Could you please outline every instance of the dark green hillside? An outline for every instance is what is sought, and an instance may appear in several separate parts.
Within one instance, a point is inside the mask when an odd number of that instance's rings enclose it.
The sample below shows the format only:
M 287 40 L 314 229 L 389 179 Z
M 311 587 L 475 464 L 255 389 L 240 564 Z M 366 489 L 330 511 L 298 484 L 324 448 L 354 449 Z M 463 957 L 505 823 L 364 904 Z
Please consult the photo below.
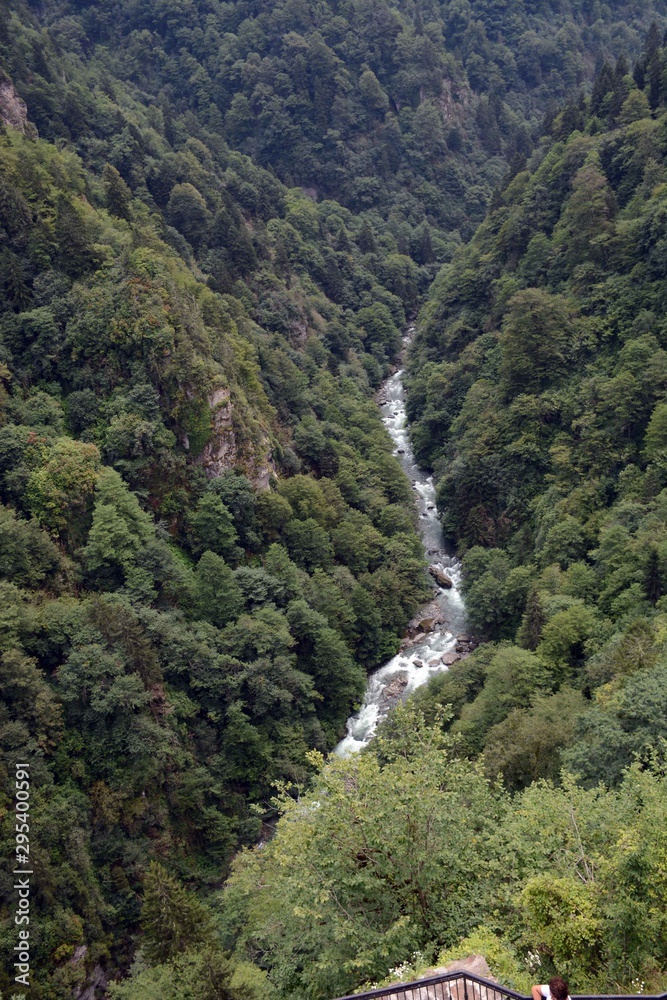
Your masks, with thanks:
M 408 619 L 428 593 L 409 487 L 395 460 L 371 395 L 400 343 L 400 331 L 419 291 L 416 267 L 346 209 L 288 188 L 191 119 L 169 129 L 160 110 L 144 104 L 110 77 L 93 92 L 76 82 L 64 96 L 56 83 L 69 57 L 63 42 L 51 43 L 27 14 L 20 27 L 15 13 L 1 41 L 16 86 L 37 88 L 37 77 L 21 59 L 40 54 L 41 98 L 28 97 L 28 122 L 7 75 L 1 83 L 15 119 L 0 131 L 0 494 L 0 554 L 3 789 L 18 756 L 34 760 L 32 848 L 36 868 L 33 953 L 36 997 L 66 997 L 99 967 L 112 976 L 131 962 L 151 860 L 158 859 L 179 879 L 202 893 L 220 885 L 236 847 L 257 840 L 275 780 L 304 781 L 311 770 L 306 751 L 332 749 L 364 688 L 366 671 L 393 654 Z M 4 969 L 11 968 L 13 925 L 5 922 L 1 942 Z M 50 128 L 31 126 L 48 105 Z
M 556 775 L 563 760 L 586 782 L 617 782 L 635 753 L 645 754 L 665 736 L 664 691 L 667 572 L 667 437 L 667 61 L 659 31 L 651 29 L 644 53 L 631 75 L 604 65 L 588 102 L 568 107 L 553 119 L 550 136 L 497 197 L 484 226 L 433 286 L 412 360 L 409 398 L 417 452 L 438 474 L 438 501 L 448 532 L 464 554 L 465 591 L 472 629 L 502 645 L 454 668 L 424 699 L 453 700 L 461 717 L 456 724 L 474 754 L 484 751 L 492 774 L 501 771 L 514 788 L 535 778 Z M 555 725 L 560 758 L 547 750 L 543 733 Z
M 135 973 L 115 995 L 172 1000 L 313 995 L 385 971 L 407 948 L 451 944 L 471 929 L 468 904 L 433 936 L 411 928 L 413 893 L 380 907 L 369 959 L 318 979 L 318 900 L 282 899 L 292 916 L 312 924 L 309 942 L 271 922 L 268 945 L 238 898 L 219 910 L 216 898 L 239 848 L 271 836 L 275 785 L 301 790 L 338 740 L 373 668 L 395 653 L 408 620 L 429 594 L 410 492 L 373 399 L 442 261 L 455 260 L 435 283 L 413 364 L 411 404 L 420 459 L 435 465 L 447 528 L 465 550 L 467 596 L 475 628 L 490 639 L 520 641 L 519 653 L 487 646 L 425 700 L 454 703 L 471 755 L 499 736 L 495 724 L 526 728 L 561 705 L 574 717 L 595 688 L 605 692 L 561 740 L 578 769 L 583 739 L 596 746 L 583 777 L 616 781 L 634 751 L 661 732 L 664 562 L 663 469 L 665 411 L 664 52 L 654 30 L 632 78 L 619 55 L 638 57 L 648 20 L 665 5 L 390 3 L 51 2 L 0 1 L 0 346 L 0 817 L 4 846 L 12 844 L 11 775 L 19 757 L 32 761 L 33 960 L 35 1000 L 68 1000 L 80 988 Z M 3 875 L 0 991 L 11 991 L 13 889 Z M 502 814 L 502 801 L 462 762 L 460 773 L 483 805 Z M 469 247 L 458 253 L 511 168 L 512 177 Z M 443 749 L 423 780 L 440 782 Z M 602 64 L 590 101 L 578 98 Z M 531 154 L 545 117 L 550 136 Z M 514 787 L 527 783 L 521 756 Z M 497 861 L 489 847 L 487 889 Z
M 653 27 L 634 70 L 625 62 L 601 66 L 590 97 L 564 106 L 550 118 L 548 137 L 494 197 L 487 220 L 434 282 L 409 362 L 409 404 L 414 444 L 438 479 L 438 502 L 448 534 L 463 556 L 464 590 L 471 627 L 485 642 L 417 692 L 407 707 L 390 715 L 366 751 L 347 761 L 324 762 L 312 791 L 297 802 L 285 796 L 277 835 L 265 848 L 241 854 L 221 900 L 221 916 L 237 955 L 266 967 L 276 998 L 329 997 L 351 991 L 362 982 L 390 984 L 473 954 L 485 954 L 494 976 L 523 992 L 559 972 L 579 993 L 661 993 L 667 982 L 666 884 L 667 554 L 667 56 L 661 32 Z
M 469 237 L 484 215 L 488 198 L 511 160 L 528 154 L 545 110 L 588 82 L 605 59 L 636 55 L 652 14 L 665 15 L 665 3 L 525 3 L 515 0 L 500 4 L 466 0 L 408 3 L 361 0 L 341 2 L 178 2 L 46 2 L 36 8 L 41 31 L 27 31 L 9 61 L 41 134 L 49 138 L 66 135 L 89 152 L 103 153 L 133 189 L 145 183 L 160 206 L 174 179 L 154 178 L 141 162 L 141 142 L 129 124 L 113 139 L 109 133 L 109 113 L 92 94 L 121 79 L 138 102 L 151 104 L 152 126 L 173 142 L 202 129 L 246 153 L 289 186 L 299 185 L 367 216 L 372 226 L 385 219 L 387 239 L 396 251 L 423 267 L 446 258 L 460 236 Z
M 0 318 L 3 392 L 0 416 L 0 569 L 2 596 L 2 767 L 11 768 L 18 755 L 34 759 L 33 852 L 40 872 L 33 902 L 40 921 L 33 946 L 44 997 L 61 996 L 101 961 L 110 971 L 129 959 L 147 864 L 157 856 L 196 888 L 219 884 L 234 848 L 257 837 L 274 779 L 305 780 L 307 749 L 331 749 L 364 686 L 366 670 L 391 655 L 413 610 L 426 593 L 421 546 L 414 530 L 410 489 L 393 457 L 368 388 L 384 364 L 383 337 L 398 337 L 390 306 L 364 306 L 358 314 L 372 333 L 342 314 L 296 265 L 288 286 L 272 269 L 267 236 L 265 264 L 231 294 L 219 292 L 165 242 L 163 226 L 110 170 L 100 183 L 74 154 L 8 129 L 0 137 L 5 307 Z M 312 202 L 295 200 L 293 211 L 319 219 Z M 377 332 L 377 352 L 365 353 L 360 339 Z M 79 944 L 89 947 L 85 962 L 69 963 Z M 1 945 L 8 960 L 14 939 L 9 929 Z M 255 317 L 263 310 L 275 320 L 260 328 Z M 238 209 L 239 233 L 250 231 Z M 403 307 L 387 292 L 396 314 Z

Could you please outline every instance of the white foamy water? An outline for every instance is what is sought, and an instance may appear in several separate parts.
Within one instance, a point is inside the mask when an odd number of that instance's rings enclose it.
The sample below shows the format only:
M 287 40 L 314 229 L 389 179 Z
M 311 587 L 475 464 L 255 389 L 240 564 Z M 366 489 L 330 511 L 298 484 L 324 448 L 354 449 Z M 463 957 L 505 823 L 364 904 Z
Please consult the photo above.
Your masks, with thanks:
M 429 563 L 442 569 L 453 582 L 453 588 L 438 588 L 436 600 L 442 624 L 438 630 L 426 634 L 421 641 L 398 654 L 369 677 L 363 704 L 357 713 L 348 719 L 346 736 L 333 751 L 341 756 L 347 756 L 367 746 L 380 723 L 400 697 L 395 693 L 405 682 L 400 698 L 405 698 L 435 675 L 447 669 L 441 662 L 442 655 L 455 649 L 457 634 L 463 632 L 466 626 L 464 603 L 460 591 L 460 565 L 457 559 L 447 554 L 440 522 L 436 511 L 434 482 L 416 464 L 408 436 L 403 379 L 403 371 L 399 370 L 386 381 L 383 391 L 381 408 L 384 422 L 395 444 L 395 452 L 412 484 L 419 513 L 420 531 Z M 415 330 L 411 327 L 404 342 L 406 348 Z M 432 603 L 424 611 L 424 616 L 433 617 Z

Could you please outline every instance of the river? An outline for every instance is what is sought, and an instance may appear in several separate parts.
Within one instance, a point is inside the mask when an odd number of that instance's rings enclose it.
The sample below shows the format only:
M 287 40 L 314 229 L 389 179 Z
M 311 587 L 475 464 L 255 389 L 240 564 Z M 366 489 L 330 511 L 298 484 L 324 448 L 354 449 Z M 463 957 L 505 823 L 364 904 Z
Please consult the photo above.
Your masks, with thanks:
M 380 394 L 382 419 L 395 445 L 395 451 L 413 487 L 419 515 L 420 531 L 429 563 L 443 571 L 453 584 L 451 588 L 439 587 L 433 601 L 423 609 L 422 618 L 435 619 L 433 630 L 405 646 L 396 656 L 369 676 L 366 692 L 361 709 L 347 720 L 347 734 L 334 750 L 337 754 L 345 757 L 364 748 L 373 737 L 379 723 L 397 702 L 404 699 L 433 676 L 449 668 L 442 661 L 442 656 L 455 651 L 458 635 L 465 632 L 466 624 L 464 603 L 460 591 L 460 562 L 447 553 L 442 530 L 435 503 L 434 480 L 416 465 L 408 434 L 402 368 L 385 382 Z M 412 326 L 404 339 L 403 357 L 415 332 Z

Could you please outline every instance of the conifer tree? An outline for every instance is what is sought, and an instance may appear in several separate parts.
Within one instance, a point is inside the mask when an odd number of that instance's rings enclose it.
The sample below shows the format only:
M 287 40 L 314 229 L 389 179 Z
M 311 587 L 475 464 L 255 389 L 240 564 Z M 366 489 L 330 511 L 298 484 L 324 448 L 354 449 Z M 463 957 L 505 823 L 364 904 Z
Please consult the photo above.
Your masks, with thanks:
M 106 163 L 103 173 L 103 181 L 105 188 L 107 207 L 111 214 L 129 221 L 131 217 L 130 207 L 132 192 L 119 173 L 112 165 Z
M 644 587 L 647 599 L 655 605 L 662 594 L 662 586 L 659 555 L 657 548 L 653 547 L 650 551 L 646 568 L 644 582 Z
M 202 556 L 197 567 L 196 576 L 197 600 L 198 615 L 221 628 L 240 614 L 243 604 L 241 592 L 233 576 L 232 570 L 227 566 L 222 558 L 210 551 L 206 551 Z
M 148 869 L 144 882 L 144 903 L 141 916 L 141 925 L 144 932 L 144 951 L 150 963 L 157 964 L 170 960 L 196 945 L 203 945 L 211 936 L 209 914 L 205 907 L 160 864 L 153 860 Z
M 533 589 L 528 596 L 526 607 L 517 635 L 517 641 L 522 647 L 533 651 L 537 649 L 542 637 L 542 632 L 547 620 L 538 589 Z

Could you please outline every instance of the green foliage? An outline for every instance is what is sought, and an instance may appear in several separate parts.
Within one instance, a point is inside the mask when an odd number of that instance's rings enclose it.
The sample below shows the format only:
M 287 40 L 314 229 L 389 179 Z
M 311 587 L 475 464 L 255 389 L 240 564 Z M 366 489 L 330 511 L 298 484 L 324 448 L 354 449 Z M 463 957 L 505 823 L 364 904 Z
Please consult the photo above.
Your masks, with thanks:
M 134 970 L 116 996 L 227 997 L 330 995 L 382 974 L 418 947 L 433 954 L 475 930 L 481 907 L 503 906 L 505 959 L 535 946 L 543 910 L 516 902 L 527 878 L 546 874 L 536 862 L 534 829 L 551 808 L 523 799 L 533 829 L 521 836 L 506 831 L 507 799 L 484 779 L 502 760 L 510 789 L 549 776 L 566 756 L 587 784 L 603 776 L 631 801 L 621 769 L 660 737 L 666 551 L 662 404 L 667 382 L 663 314 L 664 59 L 657 27 L 640 55 L 639 30 L 653 7 L 461 4 L 397 6 L 266 4 L 23 4 L 0 4 L 0 63 L 27 104 L 29 125 L 0 133 L 0 553 L 2 641 L 1 760 L 28 755 L 33 763 L 35 853 L 41 864 L 34 959 L 36 996 L 63 996 L 87 989 L 89 970 L 102 963 L 110 978 Z M 226 944 L 244 956 L 228 964 L 214 935 L 199 942 L 200 916 L 240 846 L 252 844 L 275 815 L 274 782 L 304 783 L 339 737 L 372 669 L 395 652 L 406 624 L 429 593 L 411 495 L 371 396 L 396 361 L 401 332 L 443 261 L 452 267 L 435 282 L 412 368 L 409 403 L 419 457 L 435 464 L 446 528 L 469 551 L 463 585 L 478 634 L 500 642 L 459 663 L 421 698 L 438 731 L 405 721 L 407 737 L 389 728 L 376 753 L 336 766 L 288 809 L 263 857 L 280 859 L 279 878 L 220 917 L 220 932 L 243 911 Z M 603 843 L 611 861 L 596 899 L 610 977 L 664 964 L 659 838 L 647 823 L 634 838 L 649 911 L 640 916 L 616 826 Z M 604 66 L 589 98 L 552 114 L 551 103 L 625 45 L 639 58 L 634 75 Z M 583 935 L 549 945 L 583 982 L 601 983 L 597 951 Z M 644 804 L 618 808 L 625 819 L 650 807 L 660 829 L 659 777 L 640 773 Z M 562 890 L 557 904 L 589 919 L 590 901 Z M 498 882 L 510 844 L 527 875 Z M 494 188 L 493 211 L 469 248 L 453 256 L 481 219 Z M 442 719 L 467 733 L 463 749 L 441 734 Z M 523 169 L 545 109 L 547 137 Z M 548 762 L 541 730 L 558 725 Z M 523 755 L 493 751 L 508 740 L 527 748 Z M 5 957 L 14 945 L 7 922 L 0 941 Z M 580 745 L 594 730 L 588 771 Z M 577 718 L 576 735 L 557 715 Z
M 81 537 L 99 470 L 99 451 L 94 445 L 82 443 L 65 438 L 59 438 L 46 456 L 43 464 L 32 472 L 26 485 L 25 502 L 31 514 L 57 537 L 63 537 L 70 540 Z
M 196 947 L 200 948 L 211 938 L 210 919 L 206 910 L 163 866 L 156 862 L 151 862 L 144 880 L 144 900 L 142 909 L 141 922 L 144 933 L 144 952 L 149 962 L 158 965 Z
M 2 507 L 0 511 L 0 574 L 3 578 L 14 582 L 19 586 L 34 588 L 45 585 L 53 587 L 59 582 L 58 577 L 67 567 L 60 551 L 46 532 L 42 530 L 35 520 L 28 521 L 18 518 L 10 508 Z
M 43 137 L 6 130 L 0 141 L 2 251 L 0 441 L 0 574 L 3 588 L 4 712 L 0 726 L 5 749 L 39 755 L 38 849 L 51 859 L 37 907 L 44 933 L 34 952 L 40 991 L 79 988 L 86 980 L 85 964 L 69 962 L 80 943 L 105 961 L 111 975 L 128 968 L 132 952 L 143 940 L 138 903 L 148 867 L 154 858 L 205 896 L 213 890 L 238 846 L 256 840 L 263 816 L 270 819 L 273 781 L 308 779 L 310 749 L 331 750 L 364 689 L 365 673 L 395 651 L 402 630 L 427 591 L 410 492 L 371 396 L 367 367 L 380 379 L 389 368 L 405 309 L 382 282 L 381 220 L 373 220 L 376 261 L 365 262 L 356 237 L 366 223 L 332 202 L 316 204 L 224 145 L 215 132 L 175 123 L 166 104 L 141 103 L 121 67 L 84 66 L 74 48 L 76 16 L 43 51 L 40 91 L 31 87 L 29 63 L 38 55 L 34 15 L 21 7 L 2 49 Z M 262 992 L 262 972 L 224 967 L 212 987 L 200 960 L 188 951 L 151 971 L 137 972 L 136 988 L 247 996 Z M 377 357 L 365 351 L 358 314 L 378 302 L 388 338 Z M 63 119 L 50 103 L 70 71 L 84 86 Z M 355 520 L 364 525 L 364 554 L 335 542 L 338 526 Z M 273 268 L 277 245 L 289 258 Z
M 572 877 L 555 877 L 551 875 L 537 875 L 527 880 L 519 898 L 519 902 L 527 933 L 543 942 L 543 949 L 554 956 L 557 961 L 557 966 L 566 976 L 590 974 L 599 965 L 602 955 L 602 922 L 597 911 L 596 899 L 586 885 Z
M 563 763 L 588 787 L 599 781 L 617 787 L 636 756 L 646 762 L 664 738 L 660 689 L 665 647 L 663 595 L 665 562 L 664 454 L 666 373 L 662 316 L 664 231 L 654 221 L 663 214 L 665 167 L 665 90 L 650 90 L 648 47 L 631 78 L 626 63 L 601 68 L 590 95 L 546 120 L 546 135 L 523 169 L 510 173 L 480 229 L 433 283 L 408 365 L 413 440 L 420 458 L 436 470 L 438 502 L 447 531 L 462 551 L 463 585 L 471 629 L 483 639 L 517 642 L 533 659 L 521 659 L 515 647 L 479 650 L 415 698 L 432 718 L 440 706 L 451 704 L 453 715 L 445 725 L 464 735 L 466 753 L 482 756 L 486 772 L 515 792 L 544 777 L 557 782 Z M 580 942 L 549 944 L 573 969 L 600 962 L 608 930 L 587 930 L 585 903 Z M 560 888 L 552 886 L 554 897 L 534 897 L 533 933 L 547 942 L 551 931 L 540 922 L 550 906 L 558 912 Z M 652 31 L 651 52 L 663 51 L 658 29 Z M 561 897 L 576 909 L 565 885 Z
M 533 393 L 547 387 L 550 382 L 559 378 L 565 370 L 571 333 L 566 303 L 540 289 L 527 289 L 518 293 L 509 301 L 499 342 L 502 356 L 500 385 L 509 396 L 525 393 Z
M 242 593 L 231 570 L 221 557 L 210 551 L 205 551 L 199 560 L 195 576 L 196 598 L 196 610 L 198 616 L 221 628 L 238 617 L 243 605 Z
M 457 756 L 456 747 L 438 726 L 429 730 L 419 718 L 403 708 L 367 751 L 347 761 L 322 762 L 314 788 L 298 799 L 282 796 L 283 813 L 272 841 L 239 857 L 222 896 L 221 914 L 230 935 L 236 927 L 237 956 L 262 953 L 276 997 L 329 996 L 346 992 L 351 984 L 388 978 L 416 952 L 446 962 L 478 952 L 487 956 L 493 973 L 522 992 L 557 968 L 580 988 L 602 992 L 622 983 L 627 990 L 639 973 L 655 989 L 662 988 L 667 941 L 664 928 L 664 858 L 667 788 L 661 764 L 629 770 L 618 790 L 580 788 L 567 776 L 560 787 L 540 780 L 513 798 L 489 785 L 476 765 Z
M 221 556 L 233 555 L 238 536 L 230 512 L 217 494 L 207 492 L 201 499 L 189 520 L 199 549 L 209 550 Z
M 154 535 L 154 527 L 150 516 L 142 510 L 135 495 L 128 490 L 119 474 L 114 469 L 106 468 L 100 472 L 95 485 L 95 499 L 92 522 L 88 535 L 88 541 L 81 553 L 85 567 L 95 580 L 104 580 L 104 571 L 119 569 L 126 580 L 136 563 L 136 556 L 141 549 L 146 546 Z
M 535 693 L 547 691 L 552 686 L 552 675 L 544 661 L 530 651 L 511 646 L 500 646 L 484 666 L 485 676 L 484 686 L 473 702 L 464 706 L 453 730 L 462 734 L 467 748 L 472 752 L 479 752 L 482 748 L 484 737 L 488 730 L 502 721 L 513 709 L 528 707 Z M 489 654 L 485 648 L 484 657 Z
M 483 756 L 486 774 L 494 778 L 501 777 L 511 791 L 521 790 L 539 779 L 559 780 L 564 757 L 572 767 L 571 747 L 578 734 L 578 722 L 590 706 L 578 691 L 564 686 L 555 694 L 538 694 L 532 697 L 528 707 L 514 708 L 503 721 L 491 727 L 485 736 Z
M 451 943 L 474 926 L 476 914 L 488 898 L 493 862 L 493 828 L 503 814 L 503 802 L 487 785 L 478 768 L 455 757 L 450 740 L 403 712 L 395 713 L 394 739 L 375 741 L 373 751 L 345 761 L 332 761 L 321 770 L 315 788 L 297 801 L 284 795 L 281 805 L 284 815 L 275 838 L 261 850 L 240 856 L 224 898 L 225 911 L 248 923 L 240 940 L 260 946 L 272 969 L 271 978 L 279 996 L 329 996 L 346 991 L 356 983 L 379 976 L 413 950 L 426 948 L 435 940 Z M 445 816 L 458 816 L 457 823 L 445 822 Z M 468 877 L 473 864 L 477 877 Z
M 264 995 L 261 973 L 250 977 L 243 966 L 234 966 L 217 950 L 209 948 L 201 950 L 192 950 L 179 955 L 174 962 L 135 972 L 129 981 L 119 984 L 111 984 L 109 995 L 116 1000 L 259 1000 Z

